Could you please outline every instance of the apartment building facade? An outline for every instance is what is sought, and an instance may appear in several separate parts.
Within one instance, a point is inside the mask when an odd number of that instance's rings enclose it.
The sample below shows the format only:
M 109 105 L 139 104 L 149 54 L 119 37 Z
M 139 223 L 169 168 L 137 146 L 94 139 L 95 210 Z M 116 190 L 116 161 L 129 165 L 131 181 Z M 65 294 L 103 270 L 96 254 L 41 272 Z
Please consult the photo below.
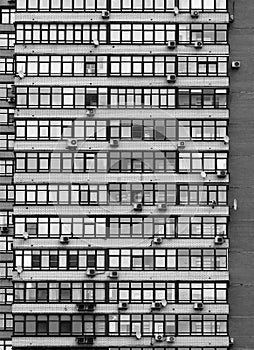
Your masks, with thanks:
M 229 171 L 228 163 L 229 155 L 229 47 L 228 34 L 230 19 L 227 0 L 111 0 L 17 0 L 15 19 L 15 171 L 12 183 L 14 194 L 13 295 L 12 313 L 13 321 L 12 345 L 15 350 L 67 348 L 125 349 L 226 350 L 234 343 L 229 329 L 228 273 Z
M 13 226 L 12 215 L 14 200 L 13 174 L 14 170 L 14 155 L 13 151 L 14 135 L 14 108 L 15 106 L 13 86 L 14 82 L 14 61 L 13 63 L 15 30 L 13 26 L 15 10 L 15 5 L 5 1 L 1 1 L 0 6 L 0 349 L 11 350 L 12 322 L 12 310 L 13 294 L 12 281 L 13 259 L 12 247 L 13 233 Z

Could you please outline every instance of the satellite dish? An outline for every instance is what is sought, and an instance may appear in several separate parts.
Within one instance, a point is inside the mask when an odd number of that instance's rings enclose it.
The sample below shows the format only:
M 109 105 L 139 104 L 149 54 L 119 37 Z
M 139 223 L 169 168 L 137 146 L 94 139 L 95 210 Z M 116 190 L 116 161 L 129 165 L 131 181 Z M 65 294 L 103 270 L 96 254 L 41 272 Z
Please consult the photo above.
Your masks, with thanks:
M 207 175 L 205 171 L 203 171 L 201 172 L 201 176 L 204 180 L 205 179 Z

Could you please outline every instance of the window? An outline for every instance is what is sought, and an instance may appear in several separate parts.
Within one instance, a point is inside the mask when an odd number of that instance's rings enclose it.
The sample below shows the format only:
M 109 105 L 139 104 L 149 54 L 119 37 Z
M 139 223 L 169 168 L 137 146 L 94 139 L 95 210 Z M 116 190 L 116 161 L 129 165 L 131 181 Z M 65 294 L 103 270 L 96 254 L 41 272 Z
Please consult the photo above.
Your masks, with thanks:
M 203 152 L 197 153 L 179 152 L 179 172 L 195 172 L 199 173 L 203 171 L 207 173 L 218 173 L 216 171 L 227 170 L 227 163 L 228 153 L 209 153 Z
M 73 24 L 69 23 L 65 24 L 47 24 L 43 23 L 33 24 L 25 24 L 17 23 L 16 40 L 17 44 L 27 44 L 31 43 L 36 44 L 94 44 L 95 39 L 101 44 L 129 44 L 164 45 L 171 41 L 177 40 L 178 44 L 185 44 L 192 45 L 197 41 L 201 41 L 205 44 L 227 44 L 227 24 L 192 24 L 141 23 L 121 23 L 93 24 L 89 23 L 79 24 Z M 12 40 L 8 45 L 13 47 L 14 34 L 2 34 L 4 40 L 2 45 L 6 46 L 6 40 Z
M 12 49 L 14 48 L 15 40 L 15 34 L 13 33 L 0 33 L 0 48 L 3 49 Z
M 106 185 L 88 185 L 84 184 L 76 185 L 15 185 L 15 191 L 16 195 L 15 202 L 16 205 L 54 204 L 65 205 L 98 205 L 102 204 L 107 205 L 132 205 L 136 203 L 141 203 L 146 206 L 151 206 L 160 203 L 166 203 L 170 205 L 199 205 L 203 206 L 208 205 L 212 206 L 223 205 L 227 205 L 227 186 L 215 185 L 180 185 L 165 183 L 142 183 L 138 184 L 132 183 L 122 184 L 109 183 Z M 6 190 L 2 196 L 2 200 L 6 202 Z M 8 195 L 8 200 L 12 201 L 12 190 Z M 176 191 L 179 195 L 176 202 Z M 6 185 L 1 187 L 5 189 Z M 8 188 L 12 188 L 10 185 Z
M 178 134 L 179 140 L 189 140 L 196 141 L 200 140 L 208 141 L 219 140 L 223 140 L 228 133 L 228 125 L 227 121 L 219 120 L 194 120 L 190 121 L 186 120 L 179 120 Z
M 228 72 L 227 70 L 228 62 L 228 58 L 223 56 L 219 57 L 213 56 L 178 56 L 178 76 L 227 76 Z
M 207 109 L 208 108 L 227 108 L 227 89 L 178 89 L 178 107 L 181 108 Z
M 109 205 L 132 205 L 136 203 L 143 203 L 143 205 L 154 205 L 158 203 L 166 203 L 174 205 L 176 200 L 176 184 L 149 184 L 137 184 L 133 183 L 129 184 L 124 183 L 120 184 L 109 183 L 106 185 L 88 185 L 84 184 L 78 185 L 15 185 L 15 191 L 16 197 L 14 202 L 18 205 L 52 204 L 67 205 L 73 204 L 78 205 L 98 205 L 102 204 Z
M 13 288 L 10 288 L 1 286 L 0 289 L 0 304 L 4 304 L 2 305 L 8 304 L 8 305 L 13 303 Z M 0 342 L 0 350 L 1 348 L 1 340 Z
M 9 150 L 13 150 L 14 146 L 14 138 L 15 138 L 13 134 L 0 134 L 0 150 L 4 150 L 8 151 Z
M 11 125 L 13 124 L 14 114 L 14 110 L 12 109 L 0 109 L 0 125 Z
M 1 82 L 0 87 L 0 100 L 6 101 L 8 97 L 12 94 L 11 90 L 13 85 L 11 84 L 2 84 Z
M 14 187 L 11 185 L 0 185 L 0 202 L 13 202 L 14 198 Z
M 121 314 L 100 315 L 96 314 L 78 315 L 73 314 L 69 315 L 49 314 L 51 315 L 29 315 L 27 314 L 14 316 L 14 336 L 31 335 L 75 335 L 83 335 L 83 334 L 95 336 L 112 336 L 116 335 L 129 336 L 134 336 L 138 331 L 144 336 L 151 336 L 160 333 L 166 336 L 175 335 L 228 335 L 227 322 L 228 318 L 227 315 L 188 315 L 142 314 L 131 314 L 125 313 Z M 106 322 L 108 326 L 106 329 Z
M 211 304 L 216 303 L 227 304 L 227 283 L 217 282 L 168 282 L 152 282 L 144 281 L 134 282 L 124 281 L 122 282 L 32 282 L 16 282 L 14 286 L 15 299 L 15 303 L 21 303 L 25 302 L 32 303 L 75 303 L 81 302 L 110 303 L 116 304 L 120 302 L 137 303 L 144 303 L 148 304 L 154 301 L 167 300 L 168 303 L 180 303 L 187 304 L 197 302 L 201 302 Z
M 180 185 L 179 202 L 180 205 L 209 205 L 212 207 L 219 205 L 223 206 L 227 205 L 227 186 L 223 186 L 217 185 L 219 186 L 207 185 Z
M 195 282 L 191 283 L 183 282 L 185 283 L 179 282 L 179 303 L 189 303 L 187 302 L 193 303 L 197 302 L 210 303 L 227 303 L 227 284 L 218 282 L 219 283 L 214 283 L 200 282 Z
M 5 227 L 12 226 L 12 211 L 6 211 L 8 210 L 4 211 L 3 210 L 1 211 L 0 212 L 0 227 Z
M 179 44 L 193 44 L 197 41 L 201 41 L 204 44 L 227 44 L 227 24 L 179 24 Z
M 0 23 L 3 24 L 13 24 L 14 22 L 15 13 L 15 9 L 11 8 L 0 8 Z
M 150 215 L 149 217 L 143 216 L 124 217 L 116 216 L 105 217 L 101 216 L 96 217 L 90 216 L 84 217 L 67 217 L 61 216 L 61 218 L 52 216 L 50 217 L 15 217 L 15 237 L 23 237 L 23 232 L 28 232 L 29 236 L 35 238 L 45 238 L 47 237 L 58 238 L 62 235 L 66 235 L 70 237 L 80 237 L 90 238 L 94 237 L 101 238 L 124 238 L 131 237 L 135 238 L 144 237 L 151 237 L 155 236 L 172 238 L 177 237 L 182 238 L 213 238 L 217 235 L 223 235 L 226 239 L 227 235 L 227 217 L 190 217 L 182 216 L 178 217 L 166 216 L 156 216 L 154 217 Z M 2 226 L 7 225 L 4 220 Z
M 0 331 L 12 331 L 12 325 L 13 319 L 12 314 L 6 313 L 1 313 L 0 316 Z
M 110 24 L 110 34 L 109 43 L 112 44 L 154 44 L 158 45 L 165 44 L 170 40 L 175 40 L 176 36 L 176 24 L 144 24 L 140 23 L 138 24 Z
M 18 86 L 16 89 L 17 95 L 17 107 L 20 108 L 75 108 L 79 109 L 88 108 L 92 106 L 100 108 L 192 108 L 210 108 L 223 109 L 227 108 L 227 89 L 200 89 L 154 88 L 149 88 L 143 87 L 137 88 L 125 87 L 117 88 L 113 87 L 109 88 L 92 87 L 22 87 Z M 178 101 L 174 102 L 176 93 L 178 94 Z
M 17 28 L 16 32 L 17 36 L 16 39 L 16 43 L 23 44 L 21 43 L 46 44 L 92 44 L 94 40 L 98 40 L 100 44 L 106 44 L 107 30 L 107 24 L 92 24 L 88 23 L 84 24 L 48 24 L 44 23 L 32 24 L 18 24 L 17 22 L 16 28 Z
M 31 1 L 33 0 L 17 0 L 17 11 L 37 11 L 46 12 L 50 11 L 55 12 L 61 12 L 59 11 L 70 12 L 74 11 L 81 12 L 100 12 L 103 10 L 108 10 L 111 12 L 173 12 L 175 6 L 179 6 L 181 12 L 188 12 L 194 9 L 206 12 L 226 12 L 227 8 L 227 4 L 226 0 L 173 0 L 158 0 L 154 1 L 138 0 L 132 2 L 129 0 L 113 0 L 109 3 L 105 0 L 90 1 L 88 0 L 73 0 L 75 1 L 67 0 L 63 1 L 45 0 Z
M 4 261 L 0 261 L 0 279 L 12 279 L 13 263 L 12 261 L 8 262 Z
M 179 1 L 178 5 L 180 10 L 184 12 L 192 10 L 195 10 L 207 12 L 212 12 L 216 11 L 221 12 L 225 12 L 227 9 L 227 1 L 225 0 L 177 0 Z
M 111 270 L 134 271 L 214 271 L 227 271 L 227 249 L 147 249 L 131 249 L 106 249 L 102 250 L 98 249 L 60 250 L 15 250 L 15 267 L 21 266 L 23 270 L 42 270 L 47 271 L 51 270 L 74 271 L 81 271 L 90 268 L 94 268 L 99 271 Z
M 12 348 L 12 341 L 10 340 L 0 340 L 0 349 L 3 350 L 11 350 Z
M 0 74 L 11 75 L 15 74 L 14 73 L 14 67 L 13 58 L 1 57 L 0 58 Z
M 7 160 L 3 159 L 5 160 L 0 159 L 0 176 L 12 176 L 13 174 L 13 160 Z
M 76 138 L 80 140 L 97 141 L 110 141 L 111 139 L 145 141 L 183 140 L 202 141 L 213 141 L 218 140 L 223 141 L 228 132 L 228 122 L 225 120 L 194 120 L 156 119 L 147 119 L 95 120 L 83 120 L 79 119 L 73 120 L 69 119 L 57 120 L 48 119 L 39 120 L 33 119 L 31 120 L 28 119 L 24 120 L 16 120 L 16 140 L 67 140 L 70 138 Z M 5 121 L 7 117 L 7 110 L 0 110 L 0 116 L 2 114 Z
M 92 55 L 82 56 L 83 55 L 73 56 L 69 55 L 35 56 L 24 56 L 18 55 L 16 58 L 16 72 L 22 72 L 29 76 L 85 76 L 89 77 L 96 76 L 121 76 L 125 77 L 130 76 L 159 76 L 164 77 L 168 74 L 173 74 L 177 73 L 178 76 L 227 76 L 228 57 L 224 56 L 192 56 L 154 55 L 146 56 L 142 55 L 100 55 L 96 56 Z M 13 74 L 13 60 L 9 58 L 2 58 L 0 61 L 0 69 L 7 74 Z
M 16 153 L 16 172 L 45 172 L 58 173 L 62 172 L 67 173 L 88 173 L 92 172 L 105 173 L 126 173 L 135 172 L 139 173 L 143 172 L 150 173 L 154 172 L 159 173 L 163 172 L 171 173 L 176 171 L 176 156 L 175 152 L 145 152 L 113 152 L 94 153 L 85 153 L 81 152 L 77 153 L 46 153 Z M 0 170 L 1 168 L 1 160 L 0 162 Z
M 3 233 L 1 233 L 0 240 L 0 252 L 5 253 L 12 253 L 12 244 L 13 240 L 11 236 L 3 235 Z
M 110 67 L 109 76 L 164 76 L 167 74 L 172 74 L 176 72 L 176 56 L 116 56 L 113 55 L 109 57 Z

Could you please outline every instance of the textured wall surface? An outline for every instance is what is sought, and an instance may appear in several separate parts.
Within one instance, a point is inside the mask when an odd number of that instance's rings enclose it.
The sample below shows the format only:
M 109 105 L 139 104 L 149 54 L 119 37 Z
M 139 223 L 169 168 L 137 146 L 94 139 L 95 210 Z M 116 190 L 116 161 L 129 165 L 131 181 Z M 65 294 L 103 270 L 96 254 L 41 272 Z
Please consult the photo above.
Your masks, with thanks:
M 230 26 L 230 32 L 231 60 L 241 60 L 241 70 L 231 70 L 230 123 L 230 172 L 231 176 L 230 189 L 230 204 L 235 197 L 238 201 L 238 211 L 231 211 L 231 221 L 229 226 L 230 244 L 231 249 L 230 256 L 230 276 L 231 286 L 229 291 L 230 305 L 230 335 L 235 338 L 234 350 L 245 349 L 254 349 L 254 334 L 253 330 L 254 322 L 254 174 L 254 58 L 254 0 L 229 0 L 230 12 L 233 13 L 233 5 L 235 1 L 235 20 Z

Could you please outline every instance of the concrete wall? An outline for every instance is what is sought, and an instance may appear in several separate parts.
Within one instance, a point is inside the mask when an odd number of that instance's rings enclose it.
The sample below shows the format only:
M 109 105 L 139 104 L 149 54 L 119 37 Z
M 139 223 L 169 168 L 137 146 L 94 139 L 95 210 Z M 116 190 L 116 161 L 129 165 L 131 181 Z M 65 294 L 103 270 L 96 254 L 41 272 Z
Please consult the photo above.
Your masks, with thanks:
M 232 204 L 235 197 L 238 201 L 238 211 L 231 211 L 231 219 L 229 227 L 230 241 L 230 279 L 231 285 L 229 290 L 230 310 L 230 334 L 235 340 L 233 350 L 254 349 L 254 25 L 254 0 L 229 0 L 229 8 L 231 15 L 233 11 L 233 5 L 235 1 L 235 11 L 234 22 L 230 26 L 229 30 L 231 51 L 230 60 L 241 60 L 241 70 L 230 70 L 231 85 L 230 104 L 230 172 L 231 176 L 230 187 L 230 203 Z

